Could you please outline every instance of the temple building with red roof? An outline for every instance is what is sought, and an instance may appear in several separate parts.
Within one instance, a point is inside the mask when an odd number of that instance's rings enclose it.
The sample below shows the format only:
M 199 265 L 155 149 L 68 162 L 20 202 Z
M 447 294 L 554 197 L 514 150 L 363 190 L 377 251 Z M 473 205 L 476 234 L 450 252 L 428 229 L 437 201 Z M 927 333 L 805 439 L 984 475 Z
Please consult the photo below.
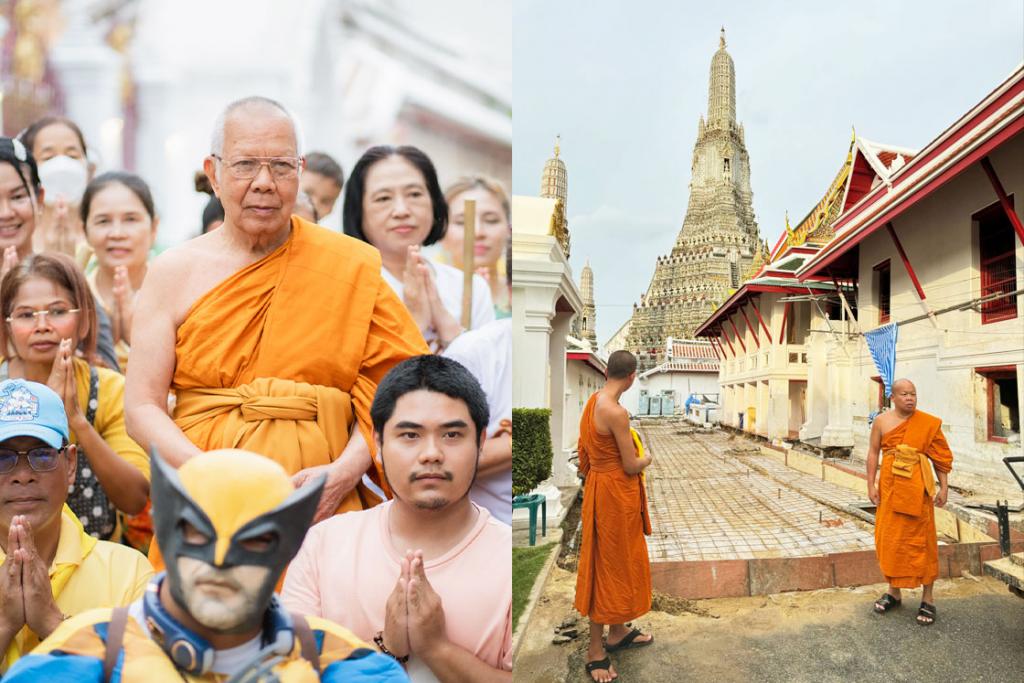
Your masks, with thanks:
M 771 439 L 797 439 L 817 446 L 846 448 L 862 456 L 866 450 L 871 417 L 890 405 L 863 334 L 885 325 L 896 324 L 895 376 L 908 378 L 917 384 L 919 408 L 942 418 L 946 435 L 958 459 L 957 481 L 966 486 L 1006 480 L 1001 458 L 1021 452 L 1020 414 L 1024 404 L 1024 227 L 1021 220 L 1024 184 L 1024 64 L 1020 66 L 980 102 L 918 151 L 874 143 L 854 135 L 847 158 L 825 195 L 795 229 L 788 226 L 763 267 L 705 320 L 695 334 L 712 341 L 721 359 L 722 422 Z
M 917 387 L 919 408 L 942 418 L 944 431 L 957 458 L 957 481 L 1008 479 L 1001 458 L 1021 453 L 1020 415 L 1024 405 L 1024 226 L 1021 219 L 1024 187 L 1024 63 L 978 103 L 888 175 L 849 184 L 848 202 L 833 225 L 834 237 L 797 268 L 795 275 L 801 284 L 832 280 L 856 283 L 856 332 L 866 332 L 893 322 L 898 326 L 895 375 L 913 380 Z M 866 449 L 869 416 L 887 405 L 862 335 L 834 341 L 826 362 L 838 361 L 839 367 L 828 367 L 829 426 L 834 433 L 852 434 L 856 452 Z M 845 407 L 833 411 L 833 400 Z
M 849 320 L 857 314 L 854 283 L 821 275 L 798 281 L 796 272 L 834 238 L 833 226 L 842 213 L 870 189 L 886 182 L 890 175 L 914 156 L 911 150 L 869 142 L 854 134 L 840 168 L 819 202 L 792 228 L 787 217 L 785 230 L 766 260 L 696 331 L 698 337 L 710 339 L 721 360 L 719 378 L 721 397 L 720 422 L 772 439 L 794 439 L 829 447 L 852 447 L 852 435 L 829 430 L 831 401 L 827 391 L 829 366 L 827 360 L 831 336 L 842 339 L 854 331 Z

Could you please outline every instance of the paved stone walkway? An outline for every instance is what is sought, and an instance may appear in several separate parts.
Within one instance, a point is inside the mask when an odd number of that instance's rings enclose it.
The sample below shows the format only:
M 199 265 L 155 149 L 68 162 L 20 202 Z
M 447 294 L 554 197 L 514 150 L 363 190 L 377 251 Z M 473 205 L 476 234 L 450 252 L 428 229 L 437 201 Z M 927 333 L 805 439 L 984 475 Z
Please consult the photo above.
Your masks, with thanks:
M 837 510 L 860 499 L 857 494 L 837 485 L 795 471 L 757 453 L 755 444 L 722 432 L 681 434 L 682 425 L 643 425 L 641 432 L 656 458 L 646 476 L 653 533 L 647 540 L 651 562 L 796 557 L 874 548 L 873 526 Z

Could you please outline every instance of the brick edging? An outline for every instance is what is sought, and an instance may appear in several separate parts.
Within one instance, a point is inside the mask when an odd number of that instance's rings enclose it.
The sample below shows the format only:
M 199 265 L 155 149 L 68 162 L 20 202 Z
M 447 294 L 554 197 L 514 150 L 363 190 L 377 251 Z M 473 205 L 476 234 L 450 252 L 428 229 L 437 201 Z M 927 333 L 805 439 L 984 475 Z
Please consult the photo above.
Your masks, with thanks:
M 651 564 L 653 588 L 667 594 L 688 599 L 697 599 L 762 595 L 789 591 L 858 586 L 886 582 L 878 567 L 874 549 L 803 557 L 657 562 Z M 977 576 L 983 575 L 983 563 L 1000 557 L 999 544 L 994 542 L 948 544 L 939 546 L 939 578 L 959 577 L 965 570 Z M 1024 541 L 1013 544 L 1013 552 L 1024 552 Z

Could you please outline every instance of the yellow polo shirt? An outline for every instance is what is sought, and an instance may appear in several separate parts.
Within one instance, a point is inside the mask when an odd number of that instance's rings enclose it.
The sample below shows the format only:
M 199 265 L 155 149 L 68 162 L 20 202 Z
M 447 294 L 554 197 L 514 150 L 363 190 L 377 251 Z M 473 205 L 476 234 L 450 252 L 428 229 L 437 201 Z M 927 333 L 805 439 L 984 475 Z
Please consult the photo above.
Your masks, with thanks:
M 70 616 L 95 608 L 125 606 L 140 598 L 154 573 L 146 557 L 128 546 L 97 540 L 85 534 L 81 524 L 67 506 L 63 508 L 59 540 L 54 559 L 48 571 L 57 606 L 63 614 Z M 25 625 L 14 638 L 4 660 L 0 664 L 0 672 L 6 671 L 19 657 L 31 651 L 39 642 L 38 636 Z M 0 564 L 7 557 L 0 549 Z

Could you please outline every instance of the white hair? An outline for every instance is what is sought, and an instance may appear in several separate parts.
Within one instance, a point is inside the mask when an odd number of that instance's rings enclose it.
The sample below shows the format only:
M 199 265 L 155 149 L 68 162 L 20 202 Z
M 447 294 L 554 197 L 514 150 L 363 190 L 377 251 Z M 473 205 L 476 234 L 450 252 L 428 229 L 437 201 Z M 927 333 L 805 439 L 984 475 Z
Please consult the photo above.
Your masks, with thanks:
M 239 109 L 253 107 L 271 108 L 279 111 L 288 119 L 292 126 L 296 144 L 296 152 L 298 156 L 302 156 L 303 142 L 303 137 L 301 128 L 297 120 L 285 106 L 273 99 L 261 96 L 250 96 L 230 102 L 215 120 L 211 141 L 211 154 L 219 156 L 223 154 L 226 121 L 230 115 Z

